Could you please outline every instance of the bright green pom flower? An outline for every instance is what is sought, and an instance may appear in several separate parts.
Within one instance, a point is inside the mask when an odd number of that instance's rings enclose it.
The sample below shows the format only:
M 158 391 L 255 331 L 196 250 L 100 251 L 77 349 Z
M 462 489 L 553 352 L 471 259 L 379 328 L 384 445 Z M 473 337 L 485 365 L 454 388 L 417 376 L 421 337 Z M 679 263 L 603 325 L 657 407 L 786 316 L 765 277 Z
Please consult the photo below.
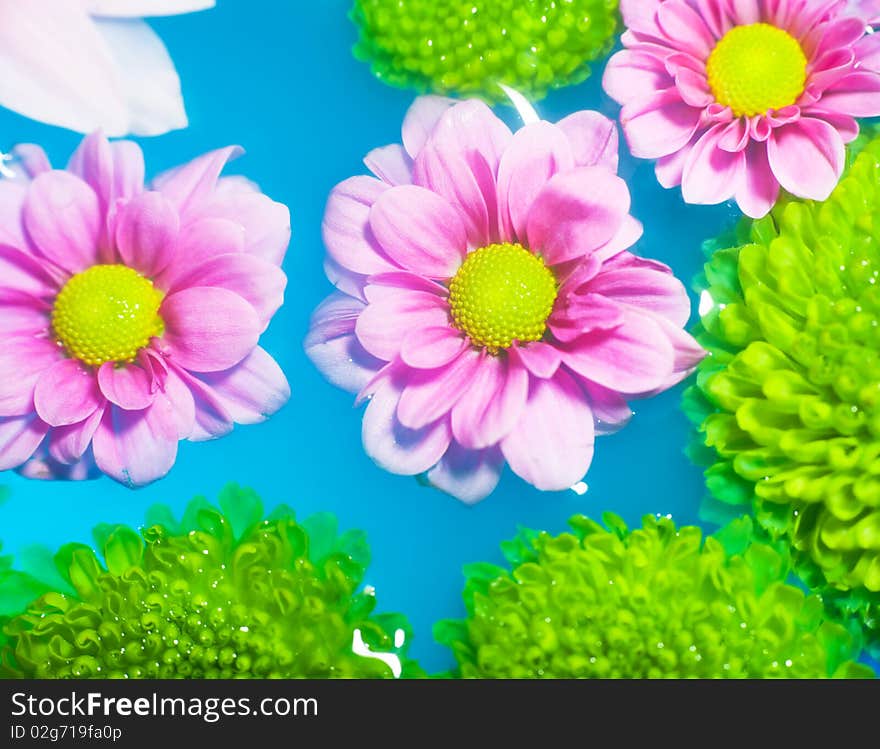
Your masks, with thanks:
M 84 544 L 67 544 L 53 558 L 59 575 L 36 559 L 30 574 L 11 571 L 8 560 L 0 564 L 0 641 L 0 677 L 57 678 L 269 678 L 392 677 L 392 668 L 384 661 L 400 661 L 405 676 L 419 675 L 419 669 L 404 654 L 409 628 L 402 616 L 373 616 L 374 596 L 358 591 L 369 556 L 362 533 L 337 534 L 333 516 L 320 515 L 299 524 L 284 506 L 265 519 L 260 499 L 252 492 L 229 486 L 220 496 L 220 510 L 200 499 L 192 502 L 181 523 L 176 523 L 166 508 L 154 508 L 141 534 L 125 526 L 99 526 L 94 534 L 102 559 Z M 383 658 L 357 654 L 353 646 L 361 653 L 367 648 Z
M 354 55 L 371 63 L 374 74 L 391 85 L 414 88 L 420 92 L 452 93 L 481 96 L 493 102 L 506 98 L 498 84 L 505 84 L 539 100 L 551 89 L 579 83 L 589 76 L 589 63 L 611 51 L 619 19 L 617 0 L 490 0 L 356 0 L 351 15 L 361 32 Z
M 603 517 L 608 529 L 582 516 L 570 520 L 573 532 L 554 537 L 546 533 L 527 532 L 503 549 L 514 570 L 483 564 L 466 568 L 467 620 L 441 622 L 435 629 L 435 638 L 451 647 L 464 677 L 493 678 L 683 678 L 720 678 L 767 677 L 802 678 L 872 676 L 871 670 L 850 660 L 858 653 L 857 640 L 840 625 L 826 620 L 821 600 L 785 583 L 789 567 L 786 554 L 753 539 L 751 520 L 741 518 L 704 542 L 699 527 L 677 528 L 671 520 L 645 517 L 643 529 L 628 530 L 621 519 L 608 513 Z
M 707 248 L 713 252 L 701 284 L 705 314 L 696 338 L 712 354 L 701 363 L 696 384 L 686 395 L 685 407 L 701 433 L 693 457 L 705 464 L 708 490 L 719 503 L 753 509 L 760 526 L 774 538 L 785 538 L 795 550 L 797 573 L 846 614 L 855 614 L 876 638 L 880 634 L 880 217 L 880 138 L 866 143 L 832 196 L 822 204 L 792 200 L 780 203 L 766 219 L 742 224 L 732 242 L 712 242 Z

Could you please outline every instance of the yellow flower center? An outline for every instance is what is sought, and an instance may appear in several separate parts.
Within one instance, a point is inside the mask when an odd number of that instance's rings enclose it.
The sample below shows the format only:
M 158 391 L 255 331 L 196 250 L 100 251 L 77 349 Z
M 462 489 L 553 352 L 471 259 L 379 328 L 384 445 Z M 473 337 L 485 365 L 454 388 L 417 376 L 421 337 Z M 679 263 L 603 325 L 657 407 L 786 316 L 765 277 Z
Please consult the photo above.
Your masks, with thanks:
M 806 80 L 807 59 L 798 41 L 782 29 L 765 23 L 757 23 L 735 27 L 725 34 L 712 51 L 707 62 L 708 84 L 717 102 L 732 109 L 735 116 L 751 116 L 777 110 L 794 103 L 803 92 Z
M 452 316 L 455 326 L 469 337 L 474 345 L 485 347 L 493 354 L 510 346 L 515 341 L 524 342 L 540 340 L 543 335 L 557 295 L 557 285 L 553 274 L 541 258 L 518 244 L 503 243 L 486 246 L 470 253 L 452 280 L 450 286 L 450 303 Z
M 160 336 L 164 331 L 164 324 L 158 312 L 164 295 L 149 280 L 125 265 L 96 265 L 70 278 L 56 298 L 52 314 L 52 324 L 55 335 L 70 356 L 92 366 L 99 366 L 106 362 L 130 363 L 154 336 Z

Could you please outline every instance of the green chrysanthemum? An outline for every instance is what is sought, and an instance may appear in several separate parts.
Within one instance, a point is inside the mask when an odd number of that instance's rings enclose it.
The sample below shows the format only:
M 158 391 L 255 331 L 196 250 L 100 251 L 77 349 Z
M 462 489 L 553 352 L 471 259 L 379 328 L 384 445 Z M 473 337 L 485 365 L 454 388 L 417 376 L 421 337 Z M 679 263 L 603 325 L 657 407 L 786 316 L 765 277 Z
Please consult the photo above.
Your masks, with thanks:
M 493 102 L 505 98 L 499 82 L 519 90 L 534 99 L 543 98 L 550 89 L 576 84 L 588 77 L 590 62 L 610 52 L 618 25 L 618 0 L 570 0 L 561 3 L 550 0 L 466 0 L 355 0 L 352 17 L 361 31 L 354 55 L 369 62 L 376 76 L 394 86 L 414 88 L 420 92 L 452 93 L 481 96 Z
M 503 549 L 514 570 L 484 564 L 468 567 L 465 595 L 468 619 L 442 622 L 435 628 L 435 638 L 451 647 L 464 678 L 654 678 L 845 677 L 872 676 L 871 670 L 850 660 L 858 653 L 857 640 L 839 624 L 826 621 L 821 600 L 785 583 L 789 567 L 786 554 L 753 539 L 751 520 L 743 517 L 704 541 L 698 527 L 677 528 L 671 520 L 645 517 L 643 529 L 628 530 L 621 519 L 608 513 L 603 517 L 608 529 L 582 516 L 570 520 L 574 533 L 557 536 L 527 532 Z
M 265 518 L 259 497 L 232 485 L 221 494 L 218 510 L 203 500 L 192 501 L 181 523 L 176 523 L 167 508 L 153 508 L 141 534 L 125 526 L 99 526 L 94 533 L 103 561 L 87 545 L 67 544 L 54 556 L 54 565 L 34 559 L 30 573 L 12 571 L 8 561 L 0 560 L 0 616 L 0 677 L 61 678 L 271 678 L 392 677 L 392 669 L 385 661 L 400 660 L 405 676 L 419 675 L 419 669 L 404 654 L 409 628 L 404 618 L 396 615 L 373 616 L 374 596 L 358 591 L 369 556 L 363 535 L 357 532 L 337 536 L 333 516 L 319 515 L 299 524 L 286 506 Z M 382 653 L 382 659 L 354 653 L 353 643 L 359 652 Z
M 796 568 L 805 581 L 846 614 L 857 616 L 875 639 L 880 631 L 880 280 L 880 137 L 858 145 L 859 153 L 833 195 L 823 203 L 784 200 L 763 220 L 742 223 L 732 241 L 708 243 L 711 258 L 700 283 L 704 313 L 696 338 L 712 354 L 699 365 L 697 384 L 686 393 L 685 407 L 701 434 L 693 456 L 707 467 L 707 486 L 718 505 L 752 508 L 760 526 L 774 538 L 784 538 L 794 547 Z

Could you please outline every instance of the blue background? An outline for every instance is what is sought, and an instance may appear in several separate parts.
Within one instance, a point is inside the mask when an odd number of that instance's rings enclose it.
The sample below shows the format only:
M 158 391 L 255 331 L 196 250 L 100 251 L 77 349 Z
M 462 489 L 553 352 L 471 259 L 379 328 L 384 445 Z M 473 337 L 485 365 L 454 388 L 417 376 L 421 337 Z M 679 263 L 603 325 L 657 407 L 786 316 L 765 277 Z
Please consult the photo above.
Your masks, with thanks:
M 404 611 L 416 631 L 410 652 L 430 671 L 451 667 L 451 654 L 432 640 L 431 627 L 438 619 L 463 615 L 461 565 L 477 561 L 502 562 L 498 544 L 514 535 L 518 525 L 560 532 L 571 514 L 613 510 L 634 524 L 646 513 L 671 514 L 679 523 L 695 523 L 703 489 L 701 473 L 682 453 L 690 433 L 680 405 L 681 386 L 648 402 L 634 403 L 635 417 L 624 431 L 599 439 L 585 494 L 537 492 L 507 471 L 494 495 L 472 508 L 410 479 L 383 473 L 364 455 L 360 442 L 361 412 L 353 408 L 351 396 L 326 384 L 304 355 L 302 345 L 312 310 L 332 289 L 322 273 L 321 219 L 327 194 L 338 181 L 365 171 L 360 161 L 367 150 L 400 140 L 400 124 L 414 94 L 382 85 L 350 52 L 357 33 L 347 16 L 351 0 L 219 0 L 215 11 L 152 21 L 171 52 L 181 76 L 191 125 L 187 130 L 141 141 L 150 177 L 210 149 L 237 142 L 248 152 L 229 168 L 258 182 L 268 195 L 291 206 L 293 237 L 284 267 L 289 279 L 286 301 L 262 341 L 287 373 L 294 393 L 287 407 L 265 425 L 237 428 L 232 435 L 212 443 L 182 443 L 177 463 L 167 479 L 133 492 L 107 479 L 81 484 L 29 482 L 10 473 L 0 478 L 12 493 L 0 509 L 0 535 L 5 551 L 18 552 L 35 543 L 56 547 L 71 540 L 90 542 L 92 526 L 102 521 L 141 525 L 147 507 L 161 501 L 180 511 L 195 494 L 212 498 L 230 480 L 258 489 L 269 509 L 282 501 L 294 507 L 300 518 L 321 510 L 336 513 L 342 529 L 361 528 L 367 532 L 373 559 L 365 582 L 376 587 L 379 611 Z M 702 265 L 701 241 L 717 233 L 738 215 L 732 207 L 685 207 L 676 191 L 665 191 L 657 184 L 650 164 L 632 161 L 623 145 L 621 172 L 633 191 L 633 214 L 645 224 L 645 234 L 636 251 L 670 264 L 687 287 Z M 80 137 L 0 110 L 0 149 L 21 141 L 42 143 L 57 166 L 64 164 Z M 601 66 L 585 84 L 554 93 L 537 105 L 541 115 L 552 122 L 578 109 L 597 109 L 616 117 L 616 106 L 601 93 Z M 504 107 L 499 112 L 514 124 L 515 114 Z

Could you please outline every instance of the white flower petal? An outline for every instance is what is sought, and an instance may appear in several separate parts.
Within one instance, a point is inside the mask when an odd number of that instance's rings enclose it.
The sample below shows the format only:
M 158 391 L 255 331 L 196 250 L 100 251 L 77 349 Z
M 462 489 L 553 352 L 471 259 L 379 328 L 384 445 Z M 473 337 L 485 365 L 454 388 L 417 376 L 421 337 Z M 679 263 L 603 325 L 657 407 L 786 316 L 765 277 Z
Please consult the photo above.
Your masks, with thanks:
M 138 135 L 159 135 L 172 130 L 186 127 L 188 123 L 183 101 L 180 81 L 173 63 L 163 43 L 144 21 L 135 20 L 96 19 L 94 23 L 110 51 L 119 74 L 129 112 L 129 132 Z

